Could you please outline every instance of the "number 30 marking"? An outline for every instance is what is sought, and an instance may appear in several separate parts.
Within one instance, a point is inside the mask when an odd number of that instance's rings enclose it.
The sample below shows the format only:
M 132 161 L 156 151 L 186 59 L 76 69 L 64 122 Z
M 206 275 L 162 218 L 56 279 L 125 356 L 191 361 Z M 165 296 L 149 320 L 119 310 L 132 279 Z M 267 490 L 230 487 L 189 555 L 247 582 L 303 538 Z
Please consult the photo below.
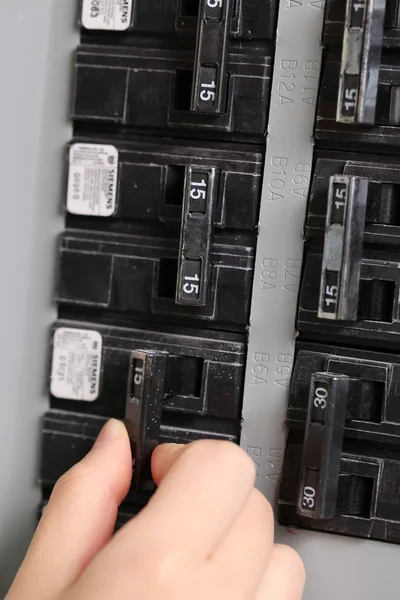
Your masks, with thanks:
M 315 500 L 316 490 L 310 486 L 306 486 L 303 491 L 303 497 L 302 502 L 303 508 L 313 509 L 315 506 Z
M 317 387 L 315 391 L 314 406 L 317 408 L 325 409 L 327 405 L 327 401 L 326 400 L 328 393 L 326 389 L 321 387 Z

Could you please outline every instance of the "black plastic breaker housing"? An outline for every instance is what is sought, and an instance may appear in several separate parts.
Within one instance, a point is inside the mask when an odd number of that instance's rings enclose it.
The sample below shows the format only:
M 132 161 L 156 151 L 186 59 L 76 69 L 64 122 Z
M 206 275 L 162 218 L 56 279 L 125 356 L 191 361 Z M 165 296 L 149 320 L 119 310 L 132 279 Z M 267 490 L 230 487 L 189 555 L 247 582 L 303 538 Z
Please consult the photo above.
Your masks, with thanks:
M 237 236 L 233 234 L 215 237 L 210 247 L 207 271 L 198 272 L 197 262 L 192 273 L 178 278 L 179 240 L 173 237 L 157 237 L 148 233 L 129 235 L 79 229 L 70 229 L 61 235 L 60 249 L 59 280 L 57 299 L 61 306 L 91 308 L 93 316 L 109 313 L 124 313 L 126 318 L 163 321 L 179 324 L 188 323 L 212 323 L 222 329 L 245 330 L 248 323 L 254 258 L 254 246 L 252 236 Z M 203 296 L 205 300 L 203 305 L 196 301 Z
M 329 0 L 326 5 L 325 17 L 323 33 L 323 41 L 325 45 L 334 46 L 339 46 L 342 44 L 346 10 L 346 3 L 341 0 Z M 393 49 L 400 48 L 400 31 L 399 4 L 398 0 L 386 0 L 383 10 L 384 14 L 382 37 L 382 48 L 387 49 Z M 362 5 L 367 3 L 360 2 L 360 9 L 362 9 Z
M 398 494 L 400 483 L 400 454 L 399 450 L 400 422 L 399 400 L 400 388 L 400 359 L 397 355 L 350 348 L 300 342 L 297 346 L 287 419 L 289 431 L 280 492 L 279 519 L 282 524 L 353 536 L 400 543 L 400 506 Z M 318 463 L 326 468 L 324 479 L 319 478 Z M 332 386 L 332 382 L 341 380 L 347 384 L 340 388 Z
M 340 70 L 340 54 L 328 54 L 323 68 L 317 112 L 315 131 L 317 145 L 332 148 L 345 147 L 363 151 L 369 146 L 371 152 L 398 153 L 400 136 L 399 98 L 400 80 L 399 52 L 396 56 L 386 54 L 382 56 L 379 72 L 375 117 L 372 125 L 354 124 L 337 122 L 336 114 L 338 101 Z
M 300 293 L 297 324 L 297 328 L 303 338 L 318 340 L 323 339 L 341 343 L 386 348 L 394 351 L 398 350 L 400 329 L 399 308 L 400 273 L 400 253 L 371 250 L 364 250 L 360 265 L 360 276 L 358 294 L 352 306 L 356 314 L 354 320 L 331 320 L 319 318 L 318 314 L 323 260 L 322 250 L 308 248 L 305 258 L 303 278 Z M 326 288 L 338 287 L 336 282 L 326 284 Z
M 182 0 L 138 0 L 132 6 L 132 0 L 125 0 L 119 4 L 111 5 L 100 4 L 99 0 L 83 0 L 81 13 L 82 41 L 86 43 L 115 45 L 119 44 L 128 46 L 142 35 L 153 36 L 157 45 L 159 40 L 164 40 L 169 44 L 186 42 L 189 49 L 194 51 L 193 72 L 190 94 L 190 109 L 193 114 L 222 115 L 226 109 L 228 74 L 228 54 L 234 41 L 242 48 L 246 46 L 262 45 L 273 37 L 275 22 L 276 0 Z
M 258 222 L 259 207 L 261 191 L 264 148 L 250 145 L 175 140 L 169 139 L 156 140 L 143 137 L 126 140 L 119 137 L 86 136 L 76 135 L 67 150 L 68 185 L 66 206 L 68 227 L 85 227 L 105 230 L 116 233 L 128 233 L 135 230 L 135 223 L 177 225 L 176 237 L 180 237 L 183 225 L 183 209 L 186 191 L 185 184 L 188 169 L 202 173 L 208 169 L 213 169 L 215 173 L 214 198 L 208 197 L 206 202 L 212 205 L 211 233 L 229 231 L 255 233 Z M 105 147 L 112 149 L 114 161 L 110 166 L 106 159 L 102 165 L 101 154 L 105 155 Z M 111 205 L 110 209 L 101 206 L 102 198 Z M 197 191 L 194 196 L 201 200 L 205 195 Z
M 164 326 L 163 331 L 156 328 L 130 327 L 83 321 L 61 320 L 54 324 L 50 381 L 51 405 L 52 413 L 60 415 L 64 434 L 70 433 L 70 416 L 78 412 L 80 426 L 84 430 L 101 421 L 91 418 L 97 416 L 124 419 L 132 444 L 134 463 L 132 490 L 149 494 L 154 488 L 151 473 L 151 454 L 160 441 L 186 442 L 209 437 L 237 442 L 239 436 L 245 353 L 245 336 L 212 331 L 208 332 Z M 64 436 L 60 449 L 55 448 L 49 464 L 63 470 L 66 460 L 78 460 L 89 443 L 85 435 L 80 444 L 69 440 L 73 450 L 71 458 Z M 46 446 L 44 454 L 44 465 L 49 450 Z M 57 445 L 52 433 L 51 445 Z
M 210 92 L 202 102 L 202 112 L 191 110 L 192 99 L 194 52 L 181 43 L 174 47 L 170 44 L 156 45 L 153 40 L 135 39 L 135 44 L 128 47 L 82 44 L 77 48 L 72 109 L 72 117 L 75 123 L 85 123 L 92 127 L 100 126 L 119 133 L 135 132 L 149 135 L 162 134 L 174 131 L 175 135 L 190 137 L 236 141 L 262 142 L 266 131 L 271 82 L 272 46 L 267 44 L 262 47 L 242 46 L 231 46 L 226 56 L 226 76 L 221 83 L 223 101 L 218 113 L 212 108 L 214 93 L 208 88 L 202 91 Z M 204 85 L 211 86 L 213 82 Z
M 400 233 L 398 215 L 399 171 L 397 157 L 346 152 L 324 151 L 316 151 L 305 229 L 306 244 L 296 326 L 303 339 L 318 340 L 323 339 L 341 343 L 376 347 L 397 350 L 399 333 Z
M 398 153 L 399 104 L 400 82 L 399 76 L 400 34 L 399 6 L 397 0 L 350 0 L 343 2 L 336 0 L 329 0 L 326 5 L 323 39 L 325 49 L 315 131 L 317 142 L 321 147 L 336 148 L 344 146 L 350 149 L 364 151 L 367 143 L 371 152 L 376 151 L 389 153 L 394 152 Z
M 322 243 L 325 232 L 325 225 L 328 203 L 330 178 L 335 176 L 360 177 L 368 180 L 368 188 L 363 237 L 364 246 L 372 247 L 393 246 L 393 252 L 400 243 L 400 166 L 398 157 L 350 152 L 342 152 L 316 151 L 315 156 L 313 177 L 310 192 L 305 231 L 306 239 L 315 242 Z
M 104 30 L 107 25 L 101 18 L 101 14 L 88 20 L 87 28 L 82 20 L 84 6 L 90 4 L 90 0 L 81 0 L 80 23 L 83 29 L 82 34 L 85 40 L 98 39 L 100 34 L 116 43 L 127 44 L 133 35 L 153 34 L 170 37 L 181 36 L 189 36 L 195 41 L 199 23 L 199 13 L 205 0 L 137 0 L 133 4 L 129 22 L 121 23 L 125 30 L 114 31 Z M 229 39 L 244 41 L 269 40 L 273 38 L 275 26 L 277 2 L 273 0 L 230 0 L 229 5 Z M 224 3 L 218 1 L 210 3 L 220 14 Z M 229 3 L 225 0 L 224 5 Z
M 153 327 L 134 324 L 130 327 L 121 325 L 62 319 L 54 323 L 53 336 L 60 330 L 86 330 L 98 332 L 102 339 L 101 359 L 96 365 L 99 386 L 95 395 L 91 397 L 91 401 L 78 400 L 79 393 L 64 394 L 57 382 L 51 381 L 51 409 L 78 412 L 85 414 L 96 414 L 104 417 L 125 418 L 127 393 L 130 370 L 130 358 L 133 351 L 154 351 L 166 353 L 166 365 L 162 395 L 163 420 L 168 424 L 190 428 L 191 420 L 198 424 L 194 429 L 209 431 L 214 429 L 227 437 L 236 438 L 239 428 L 245 357 L 245 335 L 170 327 Z M 53 353 L 52 374 L 54 379 L 67 377 L 67 369 L 60 375 L 57 368 L 59 360 Z M 68 352 L 70 369 L 73 368 L 74 353 L 72 345 Z M 88 365 L 81 365 L 80 369 L 90 380 L 91 374 L 87 372 Z

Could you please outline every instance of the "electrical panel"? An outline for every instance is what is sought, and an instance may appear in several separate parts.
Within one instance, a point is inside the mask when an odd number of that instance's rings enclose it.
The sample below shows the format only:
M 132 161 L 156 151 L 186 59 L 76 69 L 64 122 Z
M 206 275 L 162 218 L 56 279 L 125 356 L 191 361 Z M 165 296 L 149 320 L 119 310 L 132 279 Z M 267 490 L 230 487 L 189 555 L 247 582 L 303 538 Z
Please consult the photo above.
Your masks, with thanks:
M 248 57 L 270 89 L 263 136 L 254 132 L 258 106 L 240 101 L 227 127 L 226 113 L 192 111 L 200 1 L 196 0 L 94 0 L 59 0 L 0 2 L 2 80 L 7 93 L 0 96 L 2 125 L 3 226 L 0 238 L 3 288 L 10 293 L 2 294 L 0 364 L 3 398 L 1 428 L 2 454 L 12 459 L 0 461 L 1 482 L 7 492 L 0 497 L 0 597 L 4 597 L 25 553 L 37 518 L 45 507 L 57 478 L 87 453 L 109 415 L 126 419 L 135 459 L 140 465 L 116 522 L 117 529 L 138 512 L 149 498 L 148 457 L 156 443 L 212 437 L 239 443 L 253 459 L 257 469 L 256 485 L 268 499 L 282 524 L 275 527 L 275 540 L 297 549 L 308 573 L 304 600 L 348 598 L 374 600 L 397 589 L 397 548 L 397 539 L 397 362 L 396 321 L 396 308 L 397 200 L 396 90 L 382 88 L 353 114 L 364 120 L 375 103 L 375 125 L 335 121 L 338 100 L 324 88 L 340 86 L 346 2 L 326 0 L 233 1 L 229 32 L 220 27 L 213 43 L 219 54 L 209 66 L 222 65 L 230 87 L 234 70 L 242 75 L 247 66 L 230 62 L 232 56 Z M 135 95 L 148 94 L 148 109 L 160 120 L 149 125 L 133 124 L 132 103 L 116 122 L 75 118 L 75 55 L 86 47 L 93 62 L 94 46 L 112 48 L 112 63 L 127 55 L 124 69 L 132 74 L 132 64 L 151 76 L 155 60 L 163 57 L 160 84 L 169 76 L 171 85 L 158 108 L 159 92 L 141 87 Z M 349 186 L 354 222 L 339 221 L 340 240 L 352 260 L 338 310 L 329 302 L 324 306 L 340 317 L 357 307 L 363 322 L 318 317 L 330 178 Z M 114 254 L 119 264 L 106 269 L 111 281 L 97 280 L 93 288 L 111 292 L 96 306 L 87 303 L 89 284 L 76 304 L 69 296 L 57 304 L 64 285 L 59 267 L 67 239 L 86 240 L 99 244 L 99 254 Z M 243 276 L 251 257 L 250 290 L 241 290 L 248 304 L 245 327 L 222 304 L 210 301 L 222 265 L 246 249 L 251 250 L 238 272 Z M 392 81 L 398 65 L 398 0 L 387 2 L 365 4 L 367 11 L 384 11 L 382 46 L 373 32 L 373 43 L 380 53 L 380 78 Z M 155 295 L 140 311 L 124 310 L 150 292 L 134 284 L 126 305 L 116 304 L 116 282 L 125 283 L 119 268 L 133 259 L 144 267 Z M 175 301 L 179 270 L 196 242 L 201 258 L 209 257 L 199 289 L 188 304 Z M 299 506 L 302 466 L 323 473 L 315 507 Z M 318 383 L 318 403 L 329 390 L 326 436 L 308 437 L 322 422 L 324 412 L 316 409 L 308 426 L 308 404 L 313 382 Z M 202 189 L 208 190 L 207 216 L 196 229 L 187 203 L 186 170 L 199 189 L 195 213 L 205 210 Z M 361 49 L 370 73 L 376 73 L 376 53 L 366 37 Z M 308 255 L 317 255 L 321 267 L 303 284 Z M 240 110 L 252 114 L 253 131 L 244 131 Z M 371 258 L 378 267 L 373 284 L 365 276 Z M 388 286 L 379 276 L 380 263 L 392 269 Z M 323 117 L 322 94 L 330 103 L 330 121 Z M 221 80 L 214 88 L 201 88 L 207 105 Z M 339 64 L 338 79 L 329 79 L 328 67 Z M 225 109 L 224 86 L 214 110 Z M 115 254 L 115 240 L 121 240 L 127 254 Z M 212 276 L 216 254 L 223 261 Z M 158 265 L 169 277 L 159 281 Z M 15 44 L 15 31 L 27 44 Z M 306 292 L 307 284 L 316 290 L 315 298 Z M 143 387 L 134 379 L 145 373 Z M 366 190 L 365 223 L 361 218 Z M 301 290 L 301 324 L 297 315 Z M 135 281 L 128 267 L 126 280 Z M 155 241 L 164 243 L 159 253 Z
M 400 505 L 396 497 L 400 479 L 400 413 L 396 403 L 400 390 L 400 266 L 399 76 L 400 28 L 398 1 L 374 0 L 320 1 L 276 0 L 80 0 L 78 24 L 81 39 L 75 53 L 71 99 L 72 138 L 65 149 L 64 228 L 58 243 L 56 298 L 59 316 L 51 332 L 49 370 L 50 409 L 44 417 L 41 480 L 44 507 L 59 476 L 87 453 L 108 416 L 125 420 L 131 441 L 134 463 L 132 486 L 120 510 L 117 528 L 138 512 L 154 492 L 149 460 L 156 445 L 165 441 L 185 443 L 208 437 L 240 443 L 257 465 L 257 485 L 272 502 L 279 496 L 279 520 L 283 525 L 400 543 Z

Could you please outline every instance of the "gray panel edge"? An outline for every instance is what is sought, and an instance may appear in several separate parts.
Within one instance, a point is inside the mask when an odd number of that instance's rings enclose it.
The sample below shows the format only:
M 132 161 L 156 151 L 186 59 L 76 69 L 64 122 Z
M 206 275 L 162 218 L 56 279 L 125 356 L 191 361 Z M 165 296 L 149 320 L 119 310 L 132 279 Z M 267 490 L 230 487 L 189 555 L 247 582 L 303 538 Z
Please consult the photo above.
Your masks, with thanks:
M 75 2 L 68 0 L 15 0 L 0 3 L 0 67 L 4 94 L 0 94 L 0 113 L 2 117 L 2 139 L 0 168 L 2 184 L 3 204 L 0 238 L 0 250 L 3 293 L 0 297 L 0 372 L 2 417 L 0 423 L 0 445 L 2 458 L 0 465 L 0 598 L 4 596 L 24 555 L 36 523 L 40 494 L 37 478 L 39 470 L 41 417 L 48 407 L 47 370 L 49 326 L 57 314 L 52 301 L 56 260 L 57 235 L 64 225 L 61 207 L 63 189 L 64 150 L 72 131 L 69 121 L 69 104 L 72 70 L 72 54 L 78 40 Z

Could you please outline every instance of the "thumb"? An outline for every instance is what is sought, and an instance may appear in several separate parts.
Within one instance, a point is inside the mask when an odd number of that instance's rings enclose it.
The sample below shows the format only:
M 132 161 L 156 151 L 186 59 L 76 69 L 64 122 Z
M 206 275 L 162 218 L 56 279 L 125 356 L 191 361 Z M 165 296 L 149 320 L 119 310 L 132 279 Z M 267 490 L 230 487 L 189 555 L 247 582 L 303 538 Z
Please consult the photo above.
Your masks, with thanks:
M 122 423 L 116 420 L 110 420 L 103 428 L 92 449 L 83 460 L 62 476 L 55 486 L 24 562 L 8 595 L 6 600 L 18 600 L 28 597 L 32 600 L 42 600 L 53 599 L 75 582 L 87 565 L 112 536 L 115 525 L 118 508 L 128 491 L 131 482 L 132 470 L 132 459 L 129 440 L 126 429 Z

